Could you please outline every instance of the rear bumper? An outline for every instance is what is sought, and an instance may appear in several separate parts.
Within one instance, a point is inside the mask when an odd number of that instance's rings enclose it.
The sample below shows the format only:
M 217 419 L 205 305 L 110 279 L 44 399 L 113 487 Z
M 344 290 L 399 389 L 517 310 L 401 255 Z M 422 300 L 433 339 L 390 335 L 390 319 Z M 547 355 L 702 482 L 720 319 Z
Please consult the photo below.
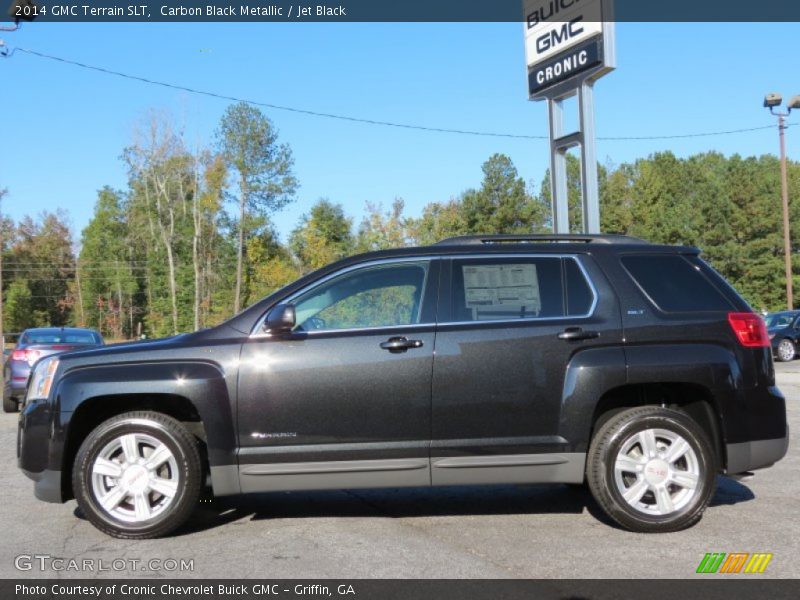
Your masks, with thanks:
M 26 392 L 27 380 L 25 381 L 10 381 L 5 384 L 6 394 L 8 396 L 16 398 L 20 400 L 23 398 Z
M 787 427 L 787 435 L 782 438 L 752 441 L 727 445 L 727 474 L 735 474 L 768 467 L 774 464 L 785 456 L 788 450 L 789 438 Z

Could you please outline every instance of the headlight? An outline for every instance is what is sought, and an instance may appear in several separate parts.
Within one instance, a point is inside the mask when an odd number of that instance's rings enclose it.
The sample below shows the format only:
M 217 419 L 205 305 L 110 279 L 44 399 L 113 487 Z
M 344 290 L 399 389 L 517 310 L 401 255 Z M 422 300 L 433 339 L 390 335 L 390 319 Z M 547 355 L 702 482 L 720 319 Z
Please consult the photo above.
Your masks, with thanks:
M 774 339 L 774 338 L 776 334 L 774 333 L 770 333 L 769 336 L 769 340 Z
M 36 365 L 27 390 L 25 402 L 26 404 L 31 401 L 47 399 L 49 395 L 59 362 L 58 358 L 54 357 L 50 357 L 39 361 Z

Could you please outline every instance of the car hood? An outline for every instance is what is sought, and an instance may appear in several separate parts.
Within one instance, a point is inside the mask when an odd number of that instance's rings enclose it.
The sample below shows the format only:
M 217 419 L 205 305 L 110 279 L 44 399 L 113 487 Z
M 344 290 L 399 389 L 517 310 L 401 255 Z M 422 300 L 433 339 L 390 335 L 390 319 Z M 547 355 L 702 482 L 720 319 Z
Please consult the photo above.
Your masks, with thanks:
M 123 360 L 132 355 L 139 355 L 143 353 L 150 353 L 159 354 L 164 351 L 172 351 L 185 345 L 191 339 L 194 334 L 182 334 L 175 336 L 153 340 L 147 340 L 119 343 L 65 352 L 58 357 L 65 361 L 72 360 L 82 362 L 113 361 L 117 359 Z

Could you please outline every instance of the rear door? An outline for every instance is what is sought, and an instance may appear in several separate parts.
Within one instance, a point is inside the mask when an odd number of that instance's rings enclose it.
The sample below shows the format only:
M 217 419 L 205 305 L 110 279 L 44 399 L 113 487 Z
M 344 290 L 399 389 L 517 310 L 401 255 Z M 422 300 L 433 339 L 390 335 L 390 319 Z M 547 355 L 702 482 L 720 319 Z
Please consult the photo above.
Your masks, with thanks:
M 620 317 L 606 280 L 587 256 L 532 255 L 481 255 L 454 259 L 446 263 L 446 284 L 442 290 L 432 393 L 432 483 L 445 484 L 541 481 L 552 477 L 567 480 L 562 470 L 582 470 L 583 464 L 552 463 L 545 454 L 569 451 L 569 441 L 560 436 L 559 425 L 567 365 L 576 352 L 602 345 L 620 343 Z

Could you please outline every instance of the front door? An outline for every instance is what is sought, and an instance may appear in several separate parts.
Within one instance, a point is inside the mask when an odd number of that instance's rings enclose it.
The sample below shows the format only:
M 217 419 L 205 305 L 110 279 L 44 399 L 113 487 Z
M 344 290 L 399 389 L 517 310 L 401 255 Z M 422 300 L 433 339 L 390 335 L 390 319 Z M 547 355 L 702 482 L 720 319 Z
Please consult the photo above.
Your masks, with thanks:
M 240 479 L 243 492 L 268 490 L 430 485 L 429 460 L 432 360 L 434 347 L 438 262 L 416 258 L 412 260 L 396 259 L 360 265 L 326 278 L 285 300 L 295 306 L 297 325 L 291 334 L 272 337 L 256 333 L 243 346 L 240 361 L 238 416 L 240 451 Z

